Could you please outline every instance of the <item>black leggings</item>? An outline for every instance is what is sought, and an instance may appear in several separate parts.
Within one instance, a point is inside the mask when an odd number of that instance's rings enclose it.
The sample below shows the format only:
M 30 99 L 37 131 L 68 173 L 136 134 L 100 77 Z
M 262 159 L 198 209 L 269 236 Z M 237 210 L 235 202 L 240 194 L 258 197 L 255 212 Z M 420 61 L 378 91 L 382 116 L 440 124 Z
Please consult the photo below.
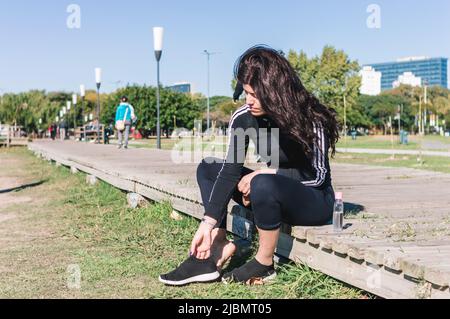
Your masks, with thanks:
M 280 228 L 282 222 L 294 226 L 318 226 L 328 224 L 332 219 L 334 200 L 334 192 L 332 186 L 327 187 L 322 190 L 303 185 L 301 181 L 279 175 L 261 174 L 254 177 L 251 183 L 251 191 L 250 195 L 251 209 L 254 214 L 254 221 L 257 227 L 263 230 L 274 230 Z M 214 184 L 222 167 L 221 161 L 208 159 L 203 161 L 198 167 L 197 174 L 197 179 L 200 189 L 202 199 L 204 204 L 208 201 Z M 236 189 L 233 195 L 233 200 L 243 206 L 242 198 L 243 194 Z M 226 215 L 224 210 L 223 214 L 224 218 L 220 222 L 220 228 L 226 229 Z M 244 167 L 241 178 L 253 172 L 252 170 Z

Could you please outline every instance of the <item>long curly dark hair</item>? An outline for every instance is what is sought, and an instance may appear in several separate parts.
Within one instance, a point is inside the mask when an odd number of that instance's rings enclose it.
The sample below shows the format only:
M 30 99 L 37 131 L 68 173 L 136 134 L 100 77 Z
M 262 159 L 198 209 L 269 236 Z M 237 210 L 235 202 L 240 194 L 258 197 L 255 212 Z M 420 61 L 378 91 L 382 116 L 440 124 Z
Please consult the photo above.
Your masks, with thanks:
M 238 60 L 235 65 L 234 76 L 240 83 L 251 86 L 260 102 L 263 109 L 268 115 L 289 138 L 297 142 L 302 146 L 306 156 L 312 160 L 314 152 L 314 147 L 318 142 L 314 131 L 314 127 L 322 127 L 334 157 L 336 144 L 339 138 L 339 126 L 336 115 L 336 111 L 321 104 L 317 98 L 306 90 L 296 72 L 285 57 L 277 51 L 267 46 L 259 45 L 247 50 Z

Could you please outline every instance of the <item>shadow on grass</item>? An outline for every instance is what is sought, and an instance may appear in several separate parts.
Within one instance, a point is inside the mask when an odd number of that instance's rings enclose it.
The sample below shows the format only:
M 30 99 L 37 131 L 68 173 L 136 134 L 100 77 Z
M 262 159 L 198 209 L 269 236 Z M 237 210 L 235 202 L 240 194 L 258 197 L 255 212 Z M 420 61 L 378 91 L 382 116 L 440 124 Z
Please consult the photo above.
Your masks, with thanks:
M 13 192 L 19 192 L 29 188 L 31 188 L 39 186 L 49 181 L 47 180 L 44 180 L 37 182 L 23 185 L 16 187 L 8 189 L 0 190 L 0 194 L 8 193 Z
M 223 269 L 223 273 L 226 273 L 234 269 L 242 266 L 249 261 L 250 258 L 254 255 L 256 251 L 256 247 L 254 246 L 255 242 L 253 241 L 251 242 L 247 240 L 243 239 L 236 239 L 234 242 L 237 247 L 237 251 L 231 258 L 227 266 Z
M 355 216 L 364 211 L 365 209 L 366 208 L 362 205 L 353 203 L 345 202 L 344 205 L 344 214 L 347 216 Z

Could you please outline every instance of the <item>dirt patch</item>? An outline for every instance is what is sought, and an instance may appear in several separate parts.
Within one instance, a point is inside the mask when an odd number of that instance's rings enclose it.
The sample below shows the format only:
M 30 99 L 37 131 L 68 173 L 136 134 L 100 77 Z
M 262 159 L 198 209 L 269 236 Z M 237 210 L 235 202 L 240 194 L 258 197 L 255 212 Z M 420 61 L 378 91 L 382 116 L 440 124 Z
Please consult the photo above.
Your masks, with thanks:
M 0 214 L 0 223 L 2 223 L 9 220 L 16 218 L 16 215 L 14 214 Z M 0 197 L 0 201 L 2 200 Z
M 51 177 L 55 172 L 51 166 L 46 166 L 23 150 L 15 150 L 8 152 L 0 151 L 0 161 L 2 168 L 0 172 L 0 191 L 8 191 L 0 195 L 0 276 L 2 283 L 0 287 L 0 298 L 63 298 L 71 295 L 67 285 L 67 267 L 74 262 L 71 254 L 78 249 L 78 243 L 68 236 L 63 221 L 65 217 L 60 211 L 53 209 L 55 201 L 61 201 L 68 189 L 68 180 L 56 178 L 52 183 L 44 183 L 36 186 L 10 191 L 9 190 Z
M 10 205 L 17 204 L 27 203 L 32 201 L 34 200 L 30 197 L 22 196 L 16 196 L 5 194 L 0 194 L 0 211 L 8 208 Z

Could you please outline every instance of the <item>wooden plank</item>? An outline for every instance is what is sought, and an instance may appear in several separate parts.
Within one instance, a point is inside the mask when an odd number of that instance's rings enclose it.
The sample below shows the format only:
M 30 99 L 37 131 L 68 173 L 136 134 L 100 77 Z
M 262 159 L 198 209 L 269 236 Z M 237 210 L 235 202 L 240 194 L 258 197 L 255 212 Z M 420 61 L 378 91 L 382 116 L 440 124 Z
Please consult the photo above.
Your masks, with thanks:
M 420 283 L 405 279 L 404 276 L 396 274 L 383 268 L 375 268 L 364 263 L 360 264 L 351 261 L 350 258 L 343 258 L 334 254 L 326 253 L 306 243 L 298 241 L 287 235 L 282 235 L 278 247 L 277 252 L 286 257 L 298 262 L 304 263 L 313 269 L 318 270 L 337 279 L 374 294 L 386 298 L 437 298 L 450 298 L 450 293 L 449 289 L 437 289 L 429 285 L 422 286 Z M 426 292 L 422 293 L 425 287 Z
M 407 257 L 409 258 L 402 257 L 400 258 L 401 262 L 401 267 L 404 273 L 408 276 L 414 278 L 421 279 L 425 279 L 425 272 L 428 266 L 430 260 L 426 260 L 424 255 L 421 257 Z M 445 265 L 445 263 L 449 261 L 449 256 L 444 257 L 434 257 L 437 259 L 430 259 L 434 261 L 432 262 L 437 262 L 438 264 Z
M 424 279 L 430 282 L 438 285 L 444 287 L 449 287 L 450 285 L 450 265 L 446 264 L 448 265 L 441 265 L 437 266 L 429 265 L 427 267 L 424 271 Z

